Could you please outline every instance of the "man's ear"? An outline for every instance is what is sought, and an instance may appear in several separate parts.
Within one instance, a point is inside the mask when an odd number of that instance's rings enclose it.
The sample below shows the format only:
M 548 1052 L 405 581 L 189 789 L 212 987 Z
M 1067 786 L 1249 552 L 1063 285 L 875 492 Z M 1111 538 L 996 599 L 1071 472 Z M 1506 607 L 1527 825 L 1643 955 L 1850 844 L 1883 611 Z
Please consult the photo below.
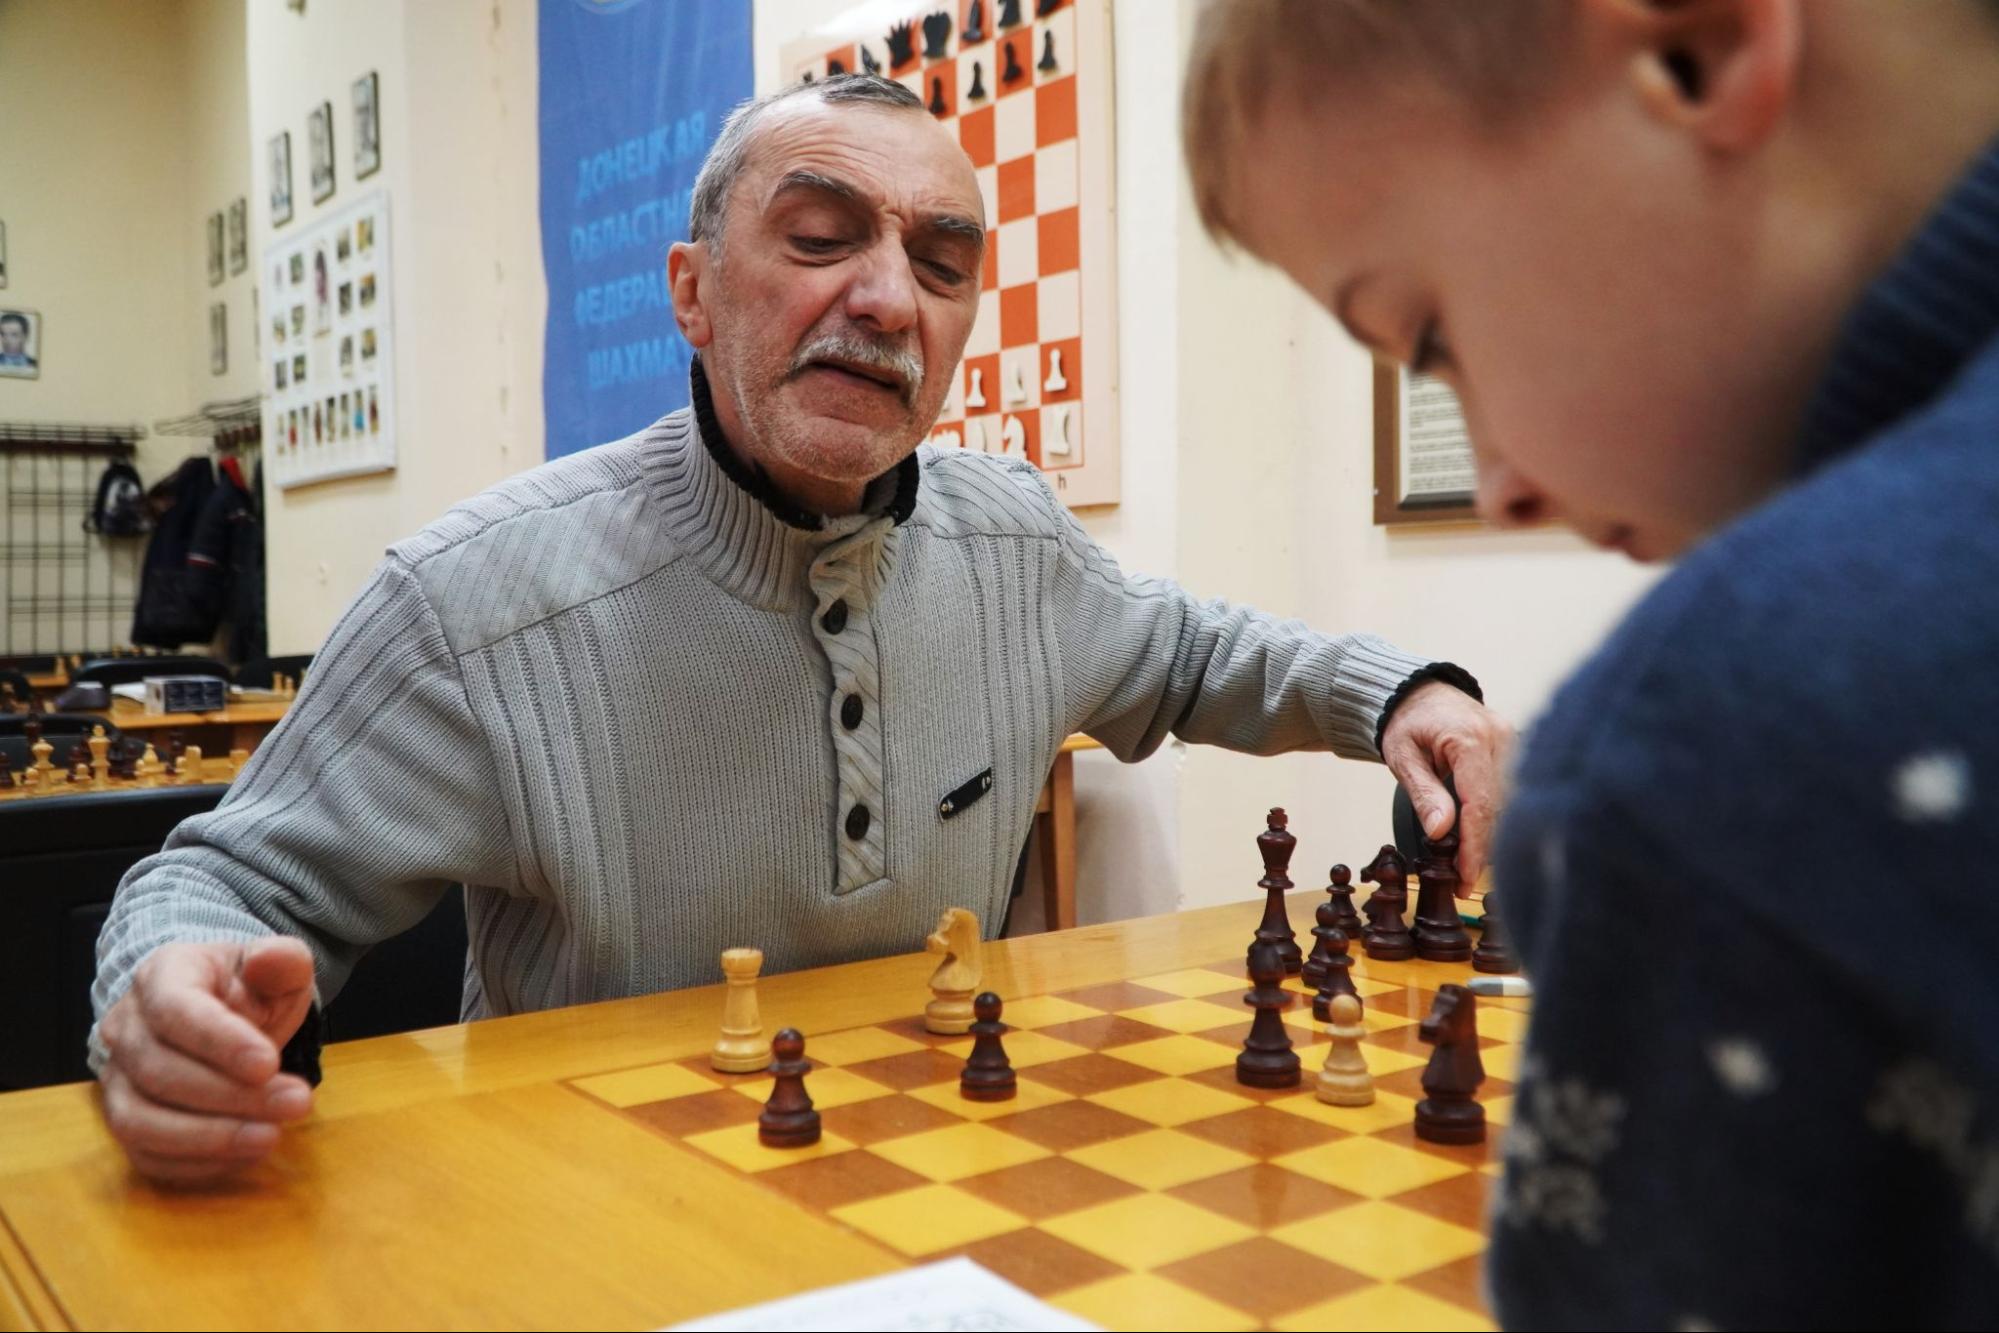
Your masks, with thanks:
M 1693 132 L 1707 148 L 1719 153 L 1740 153 L 1759 147 L 1775 129 L 1794 98 L 1801 54 L 1803 19 L 1800 0 L 1589 0 L 1584 10 L 1594 21 L 1615 25 L 1630 54 L 1632 81 L 1644 107 L 1658 121 Z
M 684 338 L 697 350 L 705 348 L 713 340 L 713 329 L 705 305 L 703 285 L 711 266 L 711 256 L 706 241 L 698 242 L 677 242 L 670 247 L 667 263 L 669 284 L 677 326 Z

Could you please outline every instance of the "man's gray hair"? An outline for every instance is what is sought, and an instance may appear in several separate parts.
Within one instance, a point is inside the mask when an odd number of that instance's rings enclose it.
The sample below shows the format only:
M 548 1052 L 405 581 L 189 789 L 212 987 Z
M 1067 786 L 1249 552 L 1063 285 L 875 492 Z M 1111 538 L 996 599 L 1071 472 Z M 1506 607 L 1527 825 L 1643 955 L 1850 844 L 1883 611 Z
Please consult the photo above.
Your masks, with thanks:
M 863 103 L 924 112 L 922 99 L 904 84 L 880 76 L 862 73 L 837 75 L 817 82 L 802 82 L 738 105 L 727 117 L 697 176 L 692 192 L 689 220 L 689 240 L 709 241 L 711 250 L 719 252 L 730 194 L 745 165 L 757 124 L 772 106 L 804 96 L 815 96 L 824 102 L 836 104 Z

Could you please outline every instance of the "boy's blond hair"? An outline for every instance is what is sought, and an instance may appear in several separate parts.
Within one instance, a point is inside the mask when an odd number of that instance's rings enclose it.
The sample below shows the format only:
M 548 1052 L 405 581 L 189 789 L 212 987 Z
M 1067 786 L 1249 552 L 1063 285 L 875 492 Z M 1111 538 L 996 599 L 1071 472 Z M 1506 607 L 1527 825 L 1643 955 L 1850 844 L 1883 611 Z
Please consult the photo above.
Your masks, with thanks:
M 1357 71 L 1388 78 L 1424 77 L 1467 98 L 1481 112 L 1499 120 L 1540 86 L 1567 27 L 1567 0 L 1207 0 L 1197 17 L 1183 97 L 1183 144 L 1203 225 L 1217 240 L 1236 240 L 1239 222 L 1231 211 L 1239 186 L 1233 166 L 1257 135 L 1275 98 L 1309 105 L 1317 90 Z

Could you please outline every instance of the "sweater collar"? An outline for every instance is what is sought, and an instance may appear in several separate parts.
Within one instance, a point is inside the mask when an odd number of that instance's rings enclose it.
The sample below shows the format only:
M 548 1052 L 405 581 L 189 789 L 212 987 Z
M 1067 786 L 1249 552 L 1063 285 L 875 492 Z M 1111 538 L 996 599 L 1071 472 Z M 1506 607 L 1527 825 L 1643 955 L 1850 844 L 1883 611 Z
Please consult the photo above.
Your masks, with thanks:
M 1882 274 L 1868 287 L 1844 323 L 1823 378 L 1808 407 L 1797 456 L 1798 471 L 1807 472 L 1852 449 L 1929 403 L 1979 350 L 1999 334 L 1999 141 L 1993 142 L 1972 163 Z
M 836 574 L 846 596 L 871 602 L 886 578 L 899 537 L 899 528 L 914 510 L 921 472 L 914 453 L 869 486 L 861 512 L 832 518 L 802 510 L 782 496 L 763 473 L 742 461 L 729 447 L 716 420 L 706 373 L 696 356 L 690 373 L 691 406 L 660 420 L 648 433 L 644 454 L 650 491 L 678 548 L 724 590 L 746 603 L 769 609 L 792 609 L 813 599 L 811 585 Z

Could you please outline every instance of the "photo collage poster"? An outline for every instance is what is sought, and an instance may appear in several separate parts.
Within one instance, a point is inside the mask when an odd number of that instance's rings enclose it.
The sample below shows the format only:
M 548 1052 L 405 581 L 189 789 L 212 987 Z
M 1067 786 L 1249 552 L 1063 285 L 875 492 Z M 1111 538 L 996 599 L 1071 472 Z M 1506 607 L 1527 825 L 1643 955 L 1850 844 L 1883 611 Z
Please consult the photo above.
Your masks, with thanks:
M 262 317 L 268 322 L 263 340 L 266 461 L 280 487 L 393 469 L 395 465 L 390 245 L 387 193 L 378 190 L 267 249 L 262 260 Z

